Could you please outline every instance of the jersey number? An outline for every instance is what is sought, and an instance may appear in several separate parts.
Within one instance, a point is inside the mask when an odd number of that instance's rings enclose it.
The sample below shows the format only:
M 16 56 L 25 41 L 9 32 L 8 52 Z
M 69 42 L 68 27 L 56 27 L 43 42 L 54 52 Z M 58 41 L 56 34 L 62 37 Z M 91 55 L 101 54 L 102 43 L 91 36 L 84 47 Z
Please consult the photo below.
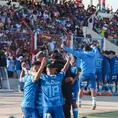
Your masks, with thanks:
M 98 60 L 96 63 L 97 68 L 98 67 L 102 66 L 102 62 Z
M 48 93 L 49 97 L 53 97 L 57 96 L 58 93 L 59 95 L 59 86 L 50 86 L 46 89 L 48 89 Z

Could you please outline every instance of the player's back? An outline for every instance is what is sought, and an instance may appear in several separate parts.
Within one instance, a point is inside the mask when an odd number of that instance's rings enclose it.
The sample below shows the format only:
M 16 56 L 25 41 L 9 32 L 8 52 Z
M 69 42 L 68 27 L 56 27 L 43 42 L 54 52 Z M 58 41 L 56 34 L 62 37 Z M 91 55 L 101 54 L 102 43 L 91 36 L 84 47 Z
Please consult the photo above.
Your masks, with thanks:
M 110 71 L 110 64 L 109 59 L 105 56 L 104 55 L 103 68 L 103 72 L 104 74 L 108 74 Z
M 36 98 L 38 87 L 38 83 L 33 81 L 34 76 L 33 76 L 29 74 L 27 75 L 26 75 L 22 78 L 22 82 L 24 82 L 24 95 L 22 103 L 22 107 L 28 107 L 35 108 L 35 104 Z
M 113 75 L 118 73 L 118 59 L 115 55 L 114 57 L 111 57 L 110 60 L 111 73 Z
M 103 68 L 103 65 L 104 57 L 101 53 L 96 60 L 96 72 L 102 72 Z
M 62 90 L 61 85 L 62 87 L 62 81 L 65 75 L 65 73 L 63 72 L 61 72 L 56 75 L 42 75 L 41 78 L 42 96 L 43 102 L 43 106 L 46 107 L 61 106 L 65 103 L 64 102 L 62 94 Z
M 83 75 L 84 74 L 95 73 L 95 67 L 96 69 L 95 63 L 96 57 L 93 53 L 92 51 L 90 52 L 83 52 L 82 57 L 80 60 L 80 67 L 82 70 Z

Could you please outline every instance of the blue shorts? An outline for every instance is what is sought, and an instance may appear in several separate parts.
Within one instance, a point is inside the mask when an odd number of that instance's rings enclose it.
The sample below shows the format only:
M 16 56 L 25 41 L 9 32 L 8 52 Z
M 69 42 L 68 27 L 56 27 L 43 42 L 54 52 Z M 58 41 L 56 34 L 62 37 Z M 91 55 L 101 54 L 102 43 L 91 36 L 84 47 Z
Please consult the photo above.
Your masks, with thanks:
M 22 111 L 24 114 L 24 118 L 38 118 L 36 111 L 36 110 L 37 109 L 33 108 L 22 107 Z
M 91 73 L 89 74 L 85 74 L 87 75 L 82 74 L 80 75 L 79 80 L 79 86 L 80 90 L 82 88 L 84 88 L 83 83 L 86 82 L 88 83 L 88 87 L 91 88 L 96 89 L 96 79 L 95 74 Z
M 78 100 L 78 96 L 79 86 L 79 82 L 80 81 L 76 80 L 72 88 L 72 101 L 77 101 Z
M 103 82 L 103 76 L 102 72 L 96 72 L 97 80 L 99 82 Z
M 63 108 L 63 106 L 59 106 L 55 107 L 43 107 L 43 118 L 65 118 Z
M 112 75 L 111 77 L 112 81 L 111 79 L 112 82 L 117 82 L 118 80 L 118 75 L 116 74 L 117 75 Z

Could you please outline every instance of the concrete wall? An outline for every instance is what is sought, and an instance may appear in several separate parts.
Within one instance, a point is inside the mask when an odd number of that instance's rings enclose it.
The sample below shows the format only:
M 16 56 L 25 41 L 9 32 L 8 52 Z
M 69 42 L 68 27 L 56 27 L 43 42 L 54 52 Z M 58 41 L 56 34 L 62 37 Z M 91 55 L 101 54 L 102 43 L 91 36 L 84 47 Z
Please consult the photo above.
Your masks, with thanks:
M 103 50 L 111 50 L 115 51 L 118 56 L 118 46 L 117 46 L 109 41 L 110 40 L 104 39 L 103 48 Z M 100 35 L 95 32 L 96 31 L 91 30 L 87 27 L 83 27 L 83 32 L 85 37 L 87 33 L 88 34 L 91 34 L 92 38 L 99 38 L 97 39 L 101 38 Z M 114 40 L 115 40 L 115 39 L 114 38 Z
M 85 38 L 86 36 L 86 34 L 91 34 L 92 38 L 101 38 L 99 34 L 92 30 L 87 27 L 83 27 L 83 31 Z
M 18 89 L 18 79 L 9 79 L 10 89 Z M 8 87 L 7 80 L 2 80 L 2 89 L 8 89 Z
M 108 40 L 104 39 L 103 51 L 104 50 L 111 50 L 115 51 L 118 56 L 118 46 L 115 45 Z

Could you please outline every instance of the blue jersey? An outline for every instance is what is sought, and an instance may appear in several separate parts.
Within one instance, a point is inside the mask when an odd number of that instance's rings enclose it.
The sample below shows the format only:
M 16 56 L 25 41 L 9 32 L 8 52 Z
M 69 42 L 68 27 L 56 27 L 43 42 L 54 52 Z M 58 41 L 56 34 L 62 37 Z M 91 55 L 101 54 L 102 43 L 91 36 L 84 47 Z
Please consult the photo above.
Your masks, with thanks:
M 62 93 L 62 82 L 65 76 L 65 72 L 61 72 L 56 75 L 44 75 L 42 74 L 40 78 L 41 78 L 42 95 L 43 105 L 43 107 L 51 107 L 62 106 L 64 103 L 64 101 Z
M 110 73 L 110 63 L 107 57 L 104 56 L 103 67 L 103 74 L 105 75 Z
M 102 73 L 103 69 L 103 65 L 104 57 L 103 55 L 99 55 L 97 59 L 96 60 L 96 72 L 98 72 Z
M 38 115 L 39 113 L 41 117 L 43 115 L 43 111 L 42 100 L 42 93 L 41 84 L 41 80 L 39 80 L 38 83 L 38 89 L 37 94 L 36 107 L 38 110 Z
M 118 58 L 116 57 L 110 57 L 110 64 L 111 70 L 111 74 L 114 75 L 118 74 Z
M 34 78 L 35 77 L 29 74 L 25 75 L 22 79 L 23 84 L 24 82 L 24 93 L 23 100 L 21 105 L 22 107 L 35 108 L 36 100 L 37 97 L 38 83 L 33 81 Z
M 77 72 L 77 68 L 75 67 L 71 67 L 71 73 L 76 76 Z M 75 81 L 72 88 L 74 90 L 78 89 L 78 80 L 75 80 Z
M 76 66 L 77 68 L 80 67 L 81 60 L 77 57 L 76 62 Z
M 99 52 L 97 48 L 93 48 L 93 51 L 80 52 L 72 50 L 72 49 L 66 47 L 63 49 L 70 53 L 74 55 L 75 56 L 80 59 L 80 67 L 82 70 L 81 74 L 87 74 L 91 73 L 95 74 L 96 66 L 95 64 L 96 58 L 99 54 Z

